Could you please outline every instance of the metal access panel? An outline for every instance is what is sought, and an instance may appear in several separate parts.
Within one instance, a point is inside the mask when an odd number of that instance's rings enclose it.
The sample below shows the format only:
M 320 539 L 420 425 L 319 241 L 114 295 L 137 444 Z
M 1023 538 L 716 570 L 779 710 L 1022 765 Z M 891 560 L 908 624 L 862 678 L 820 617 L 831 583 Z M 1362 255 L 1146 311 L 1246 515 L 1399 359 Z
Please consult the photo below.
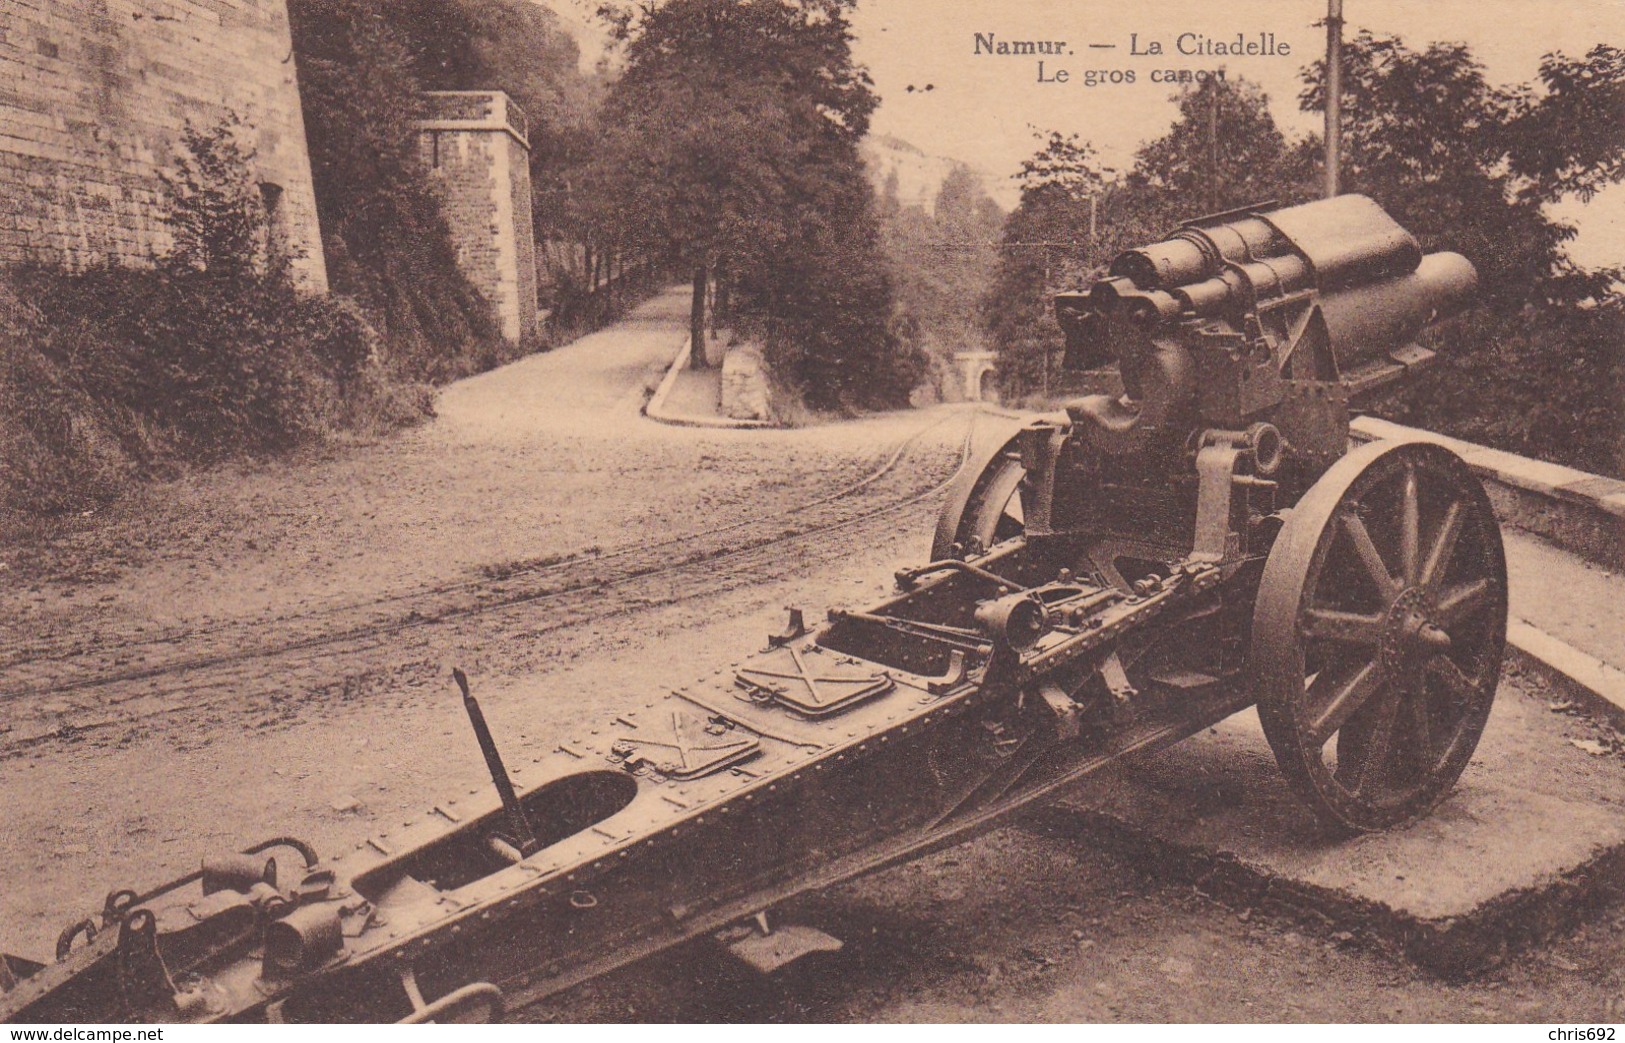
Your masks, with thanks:
M 755 699 L 774 702 L 809 717 L 819 717 L 839 712 L 893 689 L 896 683 L 886 672 L 876 672 L 871 664 L 823 649 L 809 642 L 799 645 L 792 643 L 757 654 L 736 670 L 735 682 Z
M 611 749 L 611 756 L 635 772 L 646 769 L 668 778 L 684 781 L 702 777 L 735 765 L 756 755 L 760 749 L 760 740 L 755 734 L 720 716 L 705 715 L 682 709 L 663 709 L 647 713 L 626 713 L 616 719 L 620 730 Z

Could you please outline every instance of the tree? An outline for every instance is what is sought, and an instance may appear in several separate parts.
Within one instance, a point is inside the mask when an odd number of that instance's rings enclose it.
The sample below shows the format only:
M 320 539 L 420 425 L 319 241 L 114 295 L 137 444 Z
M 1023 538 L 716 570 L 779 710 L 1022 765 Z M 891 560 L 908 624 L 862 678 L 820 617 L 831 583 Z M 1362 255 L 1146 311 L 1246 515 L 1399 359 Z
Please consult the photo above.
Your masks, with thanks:
M 293 0 L 289 7 L 319 217 L 332 287 L 359 300 L 385 337 L 395 364 L 418 379 L 444 380 L 495 362 L 498 341 L 491 306 L 461 272 L 437 195 L 419 161 L 415 119 L 421 85 L 413 70 L 413 52 L 390 18 L 382 0 Z
M 240 143 L 241 120 L 233 113 L 211 128 L 201 129 L 188 122 L 182 132 L 181 146 L 173 173 L 159 173 L 167 204 L 166 222 L 172 237 L 172 249 L 163 262 L 165 268 L 186 272 L 201 272 L 222 280 L 250 280 L 270 269 L 268 223 L 262 198 L 252 176 L 253 152 Z
M 1343 190 L 1371 195 L 1430 249 L 1452 248 L 1465 254 L 1479 266 L 1482 293 L 1493 302 L 1520 299 L 1551 265 L 1567 232 L 1544 219 L 1537 203 L 1518 204 L 1505 165 L 1508 124 L 1513 116 L 1514 96 L 1489 85 L 1480 66 L 1463 43 L 1436 43 L 1417 53 L 1397 39 L 1363 31 L 1344 45 Z M 1306 111 L 1323 109 L 1323 85 L 1312 81 L 1320 64 L 1305 72 L 1306 89 L 1299 98 Z
M 598 224 L 619 230 L 622 237 L 675 256 L 695 284 L 691 320 L 694 366 L 705 366 L 704 302 L 711 270 L 726 259 L 737 265 L 759 250 L 766 253 L 782 248 L 790 230 L 782 219 L 789 209 L 789 170 L 797 151 L 789 119 L 772 90 L 763 85 L 696 81 L 677 68 L 657 77 L 648 73 L 619 82 L 607 102 L 605 147 L 589 176 L 597 188 Z
M 933 204 L 932 216 L 939 238 L 948 242 L 978 243 L 998 233 L 1004 216 L 1003 211 L 988 194 L 981 178 L 965 165 L 956 163 L 942 181 Z
M 1382 406 L 1390 415 L 1431 428 L 1594 470 L 1625 470 L 1625 343 L 1615 289 L 1623 273 L 1579 269 L 1562 249 L 1576 230 L 1550 216 L 1544 205 L 1571 193 L 1584 198 L 1625 176 L 1625 57 L 1619 49 L 1600 45 L 1579 60 L 1548 54 L 1541 67 L 1542 89 L 1492 86 L 1467 46 L 1435 43 L 1417 52 L 1398 39 L 1362 32 L 1345 46 L 1344 108 L 1346 189 L 1371 194 L 1431 250 L 1449 249 L 1465 254 L 1479 271 L 1481 307 L 1435 337 L 1443 360 L 1433 373 Z M 1305 71 L 1301 103 L 1307 111 L 1324 106 L 1319 64 Z
M 1005 220 L 993 283 L 981 303 L 982 318 L 995 346 L 1000 385 L 1006 394 L 1017 395 L 1038 390 L 1047 391 L 1053 359 L 1060 349 L 1061 334 L 1050 307 L 1054 292 L 1083 274 L 1091 253 L 1089 209 L 1108 188 L 1110 172 L 1099 165 L 1093 145 L 1075 136 L 1051 132 L 1016 176 L 1021 186 L 1020 204 Z
M 703 300 L 711 277 L 722 281 L 739 323 L 756 325 L 767 339 L 768 358 L 816 405 L 896 403 L 906 397 L 912 364 L 888 330 L 892 294 L 879 251 L 876 212 L 857 150 L 877 101 L 866 72 L 852 60 L 847 0 L 671 0 L 618 9 L 617 33 L 625 45 L 625 69 L 605 102 L 606 145 L 592 171 L 602 221 L 618 228 L 621 239 L 648 245 L 676 258 L 692 275 L 695 292 L 691 318 L 697 366 L 705 362 Z
M 1481 66 L 1464 44 L 1436 43 L 1418 52 L 1397 39 L 1363 31 L 1345 45 L 1345 190 L 1366 192 L 1379 200 L 1430 249 L 1450 248 L 1466 254 L 1480 270 L 1482 298 L 1501 311 L 1553 295 L 1573 300 L 1592 296 L 1607 285 L 1581 278 L 1562 250 L 1576 230 L 1547 216 L 1542 207 L 1572 192 L 1584 198 L 1625 175 L 1625 53 L 1608 46 L 1595 47 L 1583 61 L 1549 54 L 1541 65 L 1544 94 L 1527 87 L 1500 88 L 1487 83 Z M 1307 112 L 1324 107 L 1319 63 L 1305 71 L 1301 104 Z
M 1213 77 L 1174 96 L 1179 114 L 1168 132 L 1138 151 L 1134 171 L 1175 221 L 1272 200 L 1284 206 L 1310 197 L 1314 191 L 1299 153 L 1292 150 L 1270 114 L 1268 95 L 1246 79 Z
M 1571 194 L 1585 202 L 1604 186 L 1625 179 L 1625 50 L 1600 43 L 1578 60 L 1556 53 L 1545 56 L 1538 72 L 1546 93 L 1537 99 L 1521 93 L 1519 109 L 1509 128 L 1509 156 L 1512 172 L 1526 181 L 1520 194 L 1551 202 Z
M 897 173 L 894 168 L 881 197 L 882 241 L 893 277 L 904 334 L 946 364 L 953 352 L 983 348 L 985 336 L 978 321 L 978 301 L 997 263 L 997 241 L 1003 222 L 1003 212 L 987 193 L 980 178 L 968 168 L 957 164 L 945 175 L 930 213 L 917 206 L 903 206 L 897 198 Z

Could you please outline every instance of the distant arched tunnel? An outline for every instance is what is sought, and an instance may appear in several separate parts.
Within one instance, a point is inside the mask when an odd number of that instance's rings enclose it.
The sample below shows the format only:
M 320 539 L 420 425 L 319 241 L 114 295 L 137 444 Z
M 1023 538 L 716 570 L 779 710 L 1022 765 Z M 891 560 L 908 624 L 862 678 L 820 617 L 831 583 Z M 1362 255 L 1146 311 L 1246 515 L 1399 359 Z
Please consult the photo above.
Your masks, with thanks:
M 998 402 L 999 393 L 994 353 L 990 351 L 968 351 L 956 353 L 955 360 L 961 368 L 962 384 L 967 401 Z

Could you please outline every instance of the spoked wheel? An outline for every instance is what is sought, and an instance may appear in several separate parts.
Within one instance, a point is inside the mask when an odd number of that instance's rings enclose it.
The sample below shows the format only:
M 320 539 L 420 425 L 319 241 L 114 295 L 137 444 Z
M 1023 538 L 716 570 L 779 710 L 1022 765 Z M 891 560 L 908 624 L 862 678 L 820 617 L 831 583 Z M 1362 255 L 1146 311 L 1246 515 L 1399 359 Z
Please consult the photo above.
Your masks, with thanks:
M 1026 471 L 1021 464 L 1017 441 L 1012 439 L 981 459 L 979 467 L 967 468 L 962 478 L 952 485 L 939 518 L 932 550 L 932 560 L 942 560 L 957 554 L 976 553 L 990 548 L 997 542 L 1019 536 L 1025 531 L 1020 486 Z
M 1441 801 L 1465 769 L 1489 715 L 1500 673 L 1507 616 L 1506 566 L 1499 530 L 1484 489 L 1455 453 L 1433 444 L 1377 442 L 1353 451 L 1328 470 L 1292 511 L 1268 556 L 1255 607 L 1251 651 L 1261 723 L 1286 780 L 1324 821 L 1345 829 L 1368 831 L 1394 827 L 1424 815 Z

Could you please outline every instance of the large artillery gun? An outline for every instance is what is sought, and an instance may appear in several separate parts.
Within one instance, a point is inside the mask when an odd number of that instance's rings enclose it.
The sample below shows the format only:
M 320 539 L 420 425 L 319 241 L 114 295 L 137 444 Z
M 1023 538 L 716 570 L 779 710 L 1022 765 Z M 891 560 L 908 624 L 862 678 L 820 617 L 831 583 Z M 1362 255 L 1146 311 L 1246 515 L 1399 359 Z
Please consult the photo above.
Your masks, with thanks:
M 1173 744 L 1254 703 L 1288 783 L 1333 829 L 1374 830 L 1402 825 L 1444 800 L 1474 750 L 1495 696 L 1505 633 L 1506 577 L 1498 528 L 1483 490 L 1458 458 L 1436 444 L 1379 442 L 1349 449 L 1348 410 L 1429 360 L 1413 338 L 1429 321 L 1463 307 L 1473 288 L 1472 266 L 1454 254 L 1423 256 L 1415 241 L 1370 200 L 1349 196 L 1276 211 L 1261 207 L 1191 222 L 1160 243 L 1122 255 L 1091 289 L 1055 301 L 1074 364 L 1117 363 L 1125 392 L 1080 398 L 991 447 L 950 487 L 928 563 L 897 573 L 897 593 L 863 610 L 831 610 L 828 625 L 810 633 L 800 613 L 761 650 L 687 686 L 650 694 L 536 760 L 533 788 L 516 791 L 463 676 L 456 677 L 496 788 L 484 801 L 438 804 L 425 819 L 326 859 L 286 837 L 206 863 L 200 871 L 146 892 L 114 891 L 101 911 L 64 931 L 53 963 L 0 959 L 0 1021 L 352 1021 L 485 1019 L 688 940 L 710 937 L 762 970 L 833 944 L 825 935 L 771 922 L 788 899 L 966 839 L 1121 757 Z M 279 875 L 275 849 L 298 856 L 294 874 Z

